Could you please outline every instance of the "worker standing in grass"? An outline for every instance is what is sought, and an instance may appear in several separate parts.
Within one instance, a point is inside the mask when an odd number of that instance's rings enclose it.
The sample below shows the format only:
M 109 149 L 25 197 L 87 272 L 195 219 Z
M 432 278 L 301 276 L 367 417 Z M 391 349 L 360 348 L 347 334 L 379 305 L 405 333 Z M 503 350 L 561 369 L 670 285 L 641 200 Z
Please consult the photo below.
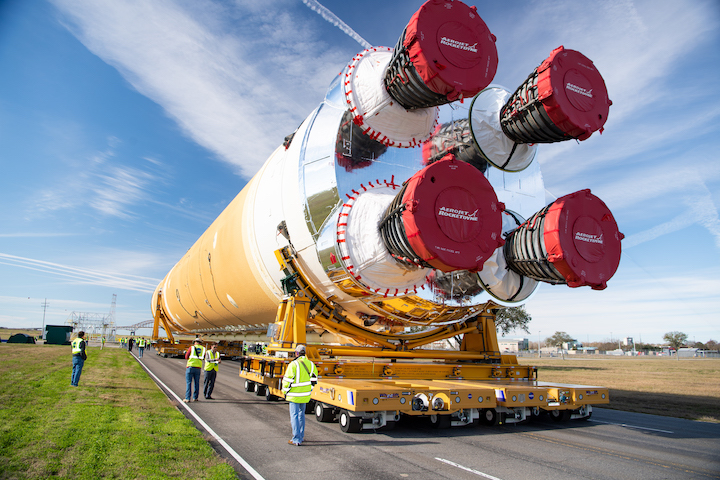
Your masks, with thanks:
M 219 363 L 221 362 L 220 353 L 217 349 L 217 344 L 215 343 L 210 347 L 212 348 L 205 353 L 205 365 L 204 390 L 204 398 L 212 400 L 212 394 L 219 367 Z
M 310 401 L 312 389 L 317 382 L 318 372 L 314 363 L 306 357 L 306 346 L 301 344 L 295 348 L 295 354 L 296 358 L 290 363 L 286 369 L 282 384 L 282 390 L 285 394 L 286 399 L 289 403 L 289 408 L 293 437 L 287 443 L 293 445 L 300 446 L 304 439 L 305 419 L 305 409 L 308 402 Z
M 186 370 L 186 390 L 184 402 L 187 403 L 191 402 L 192 383 L 194 380 L 195 386 L 194 395 L 192 395 L 192 401 L 198 401 L 200 386 L 200 376 L 206 349 L 202 345 L 202 341 L 197 337 L 185 353 L 185 359 L 187 359 Z
M 84 339 L 85 333 L 84 331 L 79 331 L 77 337 L 71 342 L 72 354 L 72 365 L 71 386 L 78 387 L 79 382 L 84 363 L 87 358 L 86 351 L 86 344 Z
M 101 339 L 101 350 L 103 350 L 106 340 L 105 336 L 102 336 Z

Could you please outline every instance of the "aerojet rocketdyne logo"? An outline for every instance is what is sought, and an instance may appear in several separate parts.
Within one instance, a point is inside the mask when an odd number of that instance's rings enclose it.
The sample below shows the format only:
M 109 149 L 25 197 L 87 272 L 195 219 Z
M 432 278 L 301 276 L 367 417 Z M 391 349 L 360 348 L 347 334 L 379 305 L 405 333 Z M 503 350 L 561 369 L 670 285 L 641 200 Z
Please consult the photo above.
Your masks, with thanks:
M 456 49 L 468 51 L 472 52 L 477 53 L 477 42 L 472 45 L 466 42 L 463 42 L 446 37 L 443 36 L 440 41 L 440 45 L 446 45 Z
M 587 90 L 574 84 L 568 82 L 566 85 L 566 89 L 584 96 L 591 98 L 593 98 L 592 90 L 594 89 Z
M 575 236 L 575 240 L 590 243 L 603 244 L 603 235 L 597 235 L 579 232 L 576 232 Z
M 477 222 L 478 220 L 477 214 L 478 210 L 477 209 L 471 213 L 467 211 L 445 207 L 440 207 L 438 212 L 438 216 L 445 216 L 458 219 Z

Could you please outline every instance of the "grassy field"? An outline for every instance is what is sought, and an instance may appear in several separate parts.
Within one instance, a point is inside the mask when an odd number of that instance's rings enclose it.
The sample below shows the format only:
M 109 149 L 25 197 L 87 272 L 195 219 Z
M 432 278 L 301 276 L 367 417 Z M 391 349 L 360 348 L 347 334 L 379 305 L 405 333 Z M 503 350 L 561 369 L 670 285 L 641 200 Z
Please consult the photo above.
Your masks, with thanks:
M 71 364 L 70 346 L 15 344 L 2 343 L 0 347 L 0 376 L 5 379 L 0 395 L 0 479 L 46 478 L 51 476 L 61 478 L 188 478 L 237 479 L 234 469 L 217 455 L 190 421 L 174 407 L 127 351 L 115 348 L 90 348 L 78 389 L 70 386 Z
M 602 406 L 614 409 L 720 423 L 720 359 L 691 358 L 678 360 L 665 357 L 605 357 L 562 360 L 562 358 L 519 358 L 522 365 L 534 365 L 538 367 L 538 380 L 610 387 L 610 404 Z

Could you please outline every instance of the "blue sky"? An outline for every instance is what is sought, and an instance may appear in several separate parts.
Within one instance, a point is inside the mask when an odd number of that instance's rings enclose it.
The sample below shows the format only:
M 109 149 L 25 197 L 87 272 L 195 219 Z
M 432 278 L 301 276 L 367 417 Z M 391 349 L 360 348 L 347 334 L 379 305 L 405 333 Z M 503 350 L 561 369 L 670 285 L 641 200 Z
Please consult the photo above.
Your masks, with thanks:
M 0 0 L 0 327 L 41 327 L 44 303 L 47 297 L 46 324 L 63 324 L 72 312 L 108 313 L 113 293 L 117 295 L 117 325 L 127 325 L 150 319 L 150 297 L 155 286 L 281 143 L 322 99 L 328 84 L 365 42 L 392 47 L 421 1 L 320 1 L 350 28 L 341 29 L 310 0 L 236 1 L 185 0 L 125 1 L 44 1 Z M 584 141 L 540 146 L 538 153 L 549 200 L 588 187 L 608 204 L 625 236 L 621 266 L 604 291 L 543 285 L 526 306 L 533 318 L 530 339 L 544 338 L 561 329 L 584 342 L 632 336 L 638 341 L 661 342 L 663 333 L 679 329 L 698 341 L 720 340 L 720 156 L 717 149 L 720 136 L 720 4 L 714 1 L 565 1 L 478 2 L 474 5 L 497 39 L 499 62 L 495 83 L 512 90 L 559 44 L 589 56 L 603 75 L 613 104 L 603 133 Z

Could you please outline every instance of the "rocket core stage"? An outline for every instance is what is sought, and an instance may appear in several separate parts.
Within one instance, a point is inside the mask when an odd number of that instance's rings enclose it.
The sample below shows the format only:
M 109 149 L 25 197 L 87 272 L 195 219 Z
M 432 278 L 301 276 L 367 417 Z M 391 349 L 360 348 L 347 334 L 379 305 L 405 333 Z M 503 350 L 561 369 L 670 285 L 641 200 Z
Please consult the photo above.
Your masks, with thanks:
M 362 327 L 372 317 L 372 329 L 401 329 L 409 325 L 434 326 L 459 322 L 480 313 L 488 301 L 511 306 L 528 300 L 540 281 L 603 289 L 618 267 L 622 235 L 605 204 L 587 191 L 571 194 L 545 208 L 543 182 L 538 163 L 533 161 L 537 147 L 531 131 L 549 141 L 586 138 L 603 127 L 610 103 L 601 77 L 589 59 L 572 50 L 557 49 L 514 94 L 500 87 L 487 88 L 498 64 L 494 38 L 474 8 L 457 1 L 432 0 L 425 3 L 414 16 L 394 49 L 375 47 L 356 55 L 330 86 L 323 102 L 312 112 L 166 276 L 155 291 L 152 304 L 177 330 L 201 333 L 238 331 L 272 323 L 283 294 L 275 250 L 291 244 L 302 272 L 318 293 L 337 307 L 350 322 Z M 574 125 L 592 116 L 594 124 Z M 455 100 L 472 98 L 470 107 Z

